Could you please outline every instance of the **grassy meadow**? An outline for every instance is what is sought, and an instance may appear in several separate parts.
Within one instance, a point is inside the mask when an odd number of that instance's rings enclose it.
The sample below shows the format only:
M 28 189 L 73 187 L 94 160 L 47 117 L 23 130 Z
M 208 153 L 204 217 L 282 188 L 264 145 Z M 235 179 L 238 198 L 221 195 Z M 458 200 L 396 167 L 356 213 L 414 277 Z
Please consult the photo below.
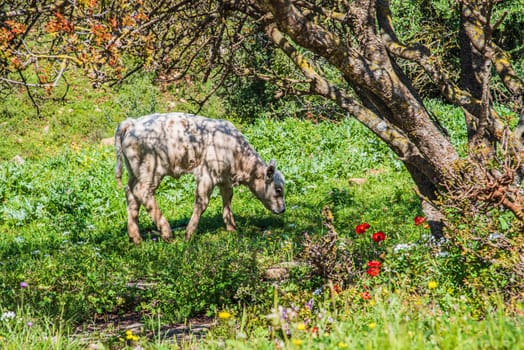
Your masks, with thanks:
M 0 105 L 0 349 L 461 349 L 523 349 L 524 294 L 505 296 L 498 275 L 491 270 L 477 270 L 493 282 L 489 293 L 463 282 L 468 272 L 460 253 L 434 241 L 420 218 L 422 214 L 412 181 L 395 156 L 369 132 L 349 118 L 335 122 L 292 119 L 258 119 L 250 122 L 226 115 L 221 101 L 214 97 L 199 114 L 231 119 L 265 160 L 274 159 L 286 178 L 287 212 L 282 216 L 271 215 L 246 188 L 236 187 L 233 203 L 238 232 L 226 232 L 222 222 L 221 201 L 216 191 L 200 222 L 199 231 L 189 243 L 184 241 L 184 227 L 191 215 L 195 184 L 191 176 L 165 180 L 157 192 L 158 203 L 174 229 L 175 240 L 169 244 L 160 242 L 152 222 L 142 208 L 140 219 L 144 243 L 134 247 L 127 238 L 125 196 L 114 180 L 114 149 L 100 140 L 111 137 L 116 124 L 125 118 L 166 111 L 190 111 L 193 106 L 183 98 L 190 87 L 179 86 L 160 91 L 143 75 L 120 87 L 95 90 L 81 83 L 73 87 L 65 99 L 42 103 L 39 117 L 24 93 L 8 96 Z M 431 101 L 433 111 L 449 117 L 453 140 L 460 144 L 465 133 L 454 117 L 461 113 Z M 206 332 L 177 338 L 170 330 L 182 325 L 195 324 L 199 321 L 206 324 Z M 325 249 L 330 218 L 338 235 L 335 248 Z M 370 262 L 380 263 L 379 274 L 370 273 Z M 276 270 L 286 275 L 280 278 L 268 277 L 268 270 Z M 383 231 L 386 240 L 376 242 L 371 234 Z M 358 235 L 355 227 L 367 222 L 370 228 Z M 325 260 L 312 258 L 315 249 L 326 254 Z M 328 277 L 316 271 L 322 267 L 332 269 Z

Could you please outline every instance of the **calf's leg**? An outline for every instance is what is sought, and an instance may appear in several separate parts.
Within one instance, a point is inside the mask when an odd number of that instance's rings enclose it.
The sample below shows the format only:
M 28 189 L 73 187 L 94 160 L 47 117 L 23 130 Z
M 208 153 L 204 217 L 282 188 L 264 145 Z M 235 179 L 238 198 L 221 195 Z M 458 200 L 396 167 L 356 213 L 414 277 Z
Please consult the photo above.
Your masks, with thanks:
M 227 184 L 222 184 L 219 186 L 223 204 L 223 216 L 224 222 L 226 226 L 227 231 L 236 231 L 236 225 L 234 220 L 233 213 L 231 207 L 231 202 L 233 195 L 233 189 L 231 185 Z
M 169 243 L 172 239 L 172 232 L 168 221 L 162 214 L 158 205 L 153 195 L 149 195 L 146 200 L 145 198 L 144 206 L 155 223 L 159 231 L 160 231 L 162 240 Z
M 133 193 L 145 207 L 148 213 L 156 225 L 161 234 L 162 239 L 167 242 L 171 241 L 172 235 L 171 228 L 166 218 L 163 216 L 154 196 L 154 193 L 160 182 L 162 178 L 155 178 L 149 183 L 140 183 L 135 186 Z
M 126 188 L 126 197 L 128 205 L 128 234 L 132 241 L 136 244 L 140 243 L 142 240 L 139 233 L 138 218 L 140 205 L 144 205 L 148 213 L 156 225 L 161 234 L 162 239 L 169 242 L 172 238 L 172 234 L 170 226 L 168 222 L 162 214 L 154 196 L 155 191 L 161 181 L 161 177 L 155 177 L 149 182 L 141 182 L 134 178 L 131 177 Z
M 214 185 L 211 180 L 207 177 L 202 177 L 197 181 L 197 185 L 193 212 L 190 220 L 187 226 L 185 239 L 189 240 L 198 227 L 198 223 L 203 212 L 206 210 L 209 203 L 209 198 L 212 191 Z
M 139 231 L 138 220 L 140 205 L 140 203 L 133 193 L 133 189 L 136 183 L 136 179 L 130 178 L 126 187 L 125 190 L 127 204 L 128 220 L 127 224 L 128 234 L 133 243 L 137 244 L 141 242 L 141 237 Z

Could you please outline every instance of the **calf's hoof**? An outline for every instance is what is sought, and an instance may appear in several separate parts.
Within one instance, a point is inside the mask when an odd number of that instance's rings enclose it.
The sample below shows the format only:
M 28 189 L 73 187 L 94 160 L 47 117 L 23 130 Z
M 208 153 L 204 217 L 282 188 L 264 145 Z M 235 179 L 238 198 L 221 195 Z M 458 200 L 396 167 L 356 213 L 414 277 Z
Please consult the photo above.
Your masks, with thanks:
M 186 230 L 185 239 L 186 241 L 190 241 L 192 234 L 192 232 L 187 232 Z
M 130 241 L 136 245 L 140 244 L 142 241 L 142 240 L 139 236 L 138 238 L 136 237 L 130 237 Z
M 173 240 L 173 236 L 171 235 L 162 235 L 161 238 L 163 241 L 163 242 L 167 243 L 171 243 Z

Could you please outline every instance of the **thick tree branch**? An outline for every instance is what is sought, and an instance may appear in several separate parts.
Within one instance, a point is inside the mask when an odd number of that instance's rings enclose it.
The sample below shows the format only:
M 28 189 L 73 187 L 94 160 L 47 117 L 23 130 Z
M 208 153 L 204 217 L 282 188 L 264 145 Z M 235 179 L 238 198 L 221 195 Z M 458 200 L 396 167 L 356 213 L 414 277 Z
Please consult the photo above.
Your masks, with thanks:
M 319 25 L 311 21 L 305 20 L 304 15 L 293 5 L 292 1 L 286 0 L 264 0 L 263 4 L 267 12 L 271 13 L 281 29 L 292 37 L 296 43 L 305 48 L 309 49 L 318 54 L 322 53 L 322 56 L 329 58 L 336 54 L 340 50 L 341 41 L 338 36 Z
M 363 53 L 367 60 L 374 63 L 381 62 L 386 68 L 390 68 L 389 61 L 383 59 L 387 56 L 386 49 L 382 43 L 379 35 L 377 35 L 376 22 L 376 0 L 354 0 L 346 15 L 348 25 L 351 29 L 352 33 L 359 45 L 359 51 Z
M 439 167 L 430 166 L 434 169 L 440 169 L 439 175 L 432 179 L 446 178 L 448 170 L 444 168 L 449 167 L 458 159 L 458 155 L 447 137 L 430 117 L 424 107 L 420 98 L 407 80 L 397 75 L 397 71 L 389 64 L 390 60 L 380 41 L 375 39 L 376 35 L 373 29 L 365 27 L 370 23 L 374 25 L 366 11 L 374 10 L 369 7 L 369 1 L 363 0 L 352 2 L 350 11 L 352 31 L 363 29 L 365 33 L 360 33 L 358 37 L 363 37 L 370 42 L 374 43 L 375 48 L 367 47 L 367 53 L 363 53 L 358 47 L 349 47 L 335 34 L 327 30 L 306 18 L 290 1 L 282 0 L 268 0 L 264 2 L 267 11 L 271 13 L 272 19 L 279 29 L 293 39 L 294 43 L 325 58 L 337 69 L 341 72 L 343 77 L 352 87 L 366 107 L 405 133 L 409 135 L 409 140 L 414 143 L 421 154 L 427 162 L 435 162 L 438 158 Z M 443 163 L 448 165 L 442 167 Z
M 494 51 L 493 59 L 493 63 L 498 74 L 501 78 L 506 88 L 522 103 L 522 98 L 524 94 L 524 82 L 516 73 L 511 64 L 509 54 L 493 43 L 492 44 L 492 48 Z
M 334 20 L 340 22 L 345 22 L 346 18 L 346 14 L 336 11 L 333 8 L 327 9 L 325 7 L 316 5 L 311 3 L 307 1 L 294 1 L 295 6 L 304 8 L 309 9 L 311 13 L 315 13 L 323 16 L 326 18 Z
M 310 82 L 310 87 L 314 93 L 321 95 L 335 102 L 342 108 L 347 111 L 363 124 L 365 125 L 391 147 L 401 159 L 407 162 L 419 165 L 425 161 L 416 147 L 404 134 L 401 130 L 380 118 L 370 110 L 366 108 L 345 93 L 335 85 L 331 83 L 314 69 L 312 64 L 302 55 L 297 51 L 294 47 L 278 29 L 274 23 L 268 23 L 265 27 L 266 33 L 271 40 L 288 55 L 295 65 L 302 71 L 304 75 Z M 426 174 L 426 176 L 434 177 L 435 173 L 431 172 Z M 430 169 L 429 165 L 426 169 Z

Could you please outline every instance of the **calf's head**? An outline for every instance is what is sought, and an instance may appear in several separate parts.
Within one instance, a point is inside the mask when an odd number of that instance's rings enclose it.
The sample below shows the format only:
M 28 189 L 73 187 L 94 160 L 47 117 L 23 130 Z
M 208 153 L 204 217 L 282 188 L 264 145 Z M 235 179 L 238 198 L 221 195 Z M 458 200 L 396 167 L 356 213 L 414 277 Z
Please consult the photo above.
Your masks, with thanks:
M 276 168 L 275 160 L 271 160 L 268 165 L 261 169 L 263 172 L 255 181 L 254 186 L 251 187 L 252 191 L 268 210 L 275 214 L 280 214 L 285 211 L 284 188 L 284 177 Z

